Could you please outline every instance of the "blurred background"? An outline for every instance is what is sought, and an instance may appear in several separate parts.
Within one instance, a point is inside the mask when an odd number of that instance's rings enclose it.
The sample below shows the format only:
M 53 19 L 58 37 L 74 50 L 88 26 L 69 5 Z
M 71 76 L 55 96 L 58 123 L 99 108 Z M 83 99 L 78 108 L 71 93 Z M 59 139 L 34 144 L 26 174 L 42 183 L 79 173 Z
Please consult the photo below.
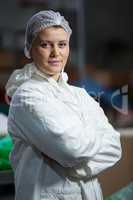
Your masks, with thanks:
M 70 58 L 65 71 L 69 74 L 69 83 L 80 87 L 84 87 L 90 95 L 98 101 L 102 107 L 110 122 L 114 127 L 120 131 L 123 150 L 123 158 L 116 166 L 100 175 L 101 184 L 103 189 L 104 197 L 108 197 L 114 193 L 125 187 L 133 181 L 133 159 L 132 155 L 133 147 L 133 27 L 132 23 L 133 19 L 133 0 L 113 0 L 109 1 L 105 0 L 25 0 L 6 0 L 0 2 L 0 86 L 0 133 L 1 137 L 0 142 L 0 149 L 2 152 L 5 147 L 6 155 L 3 159 L 0 152 L 0 200 L 10 199 L 10 200 L 14 199 L 14 185 L 13 176 L 9 161 L 6 159 L 12 147 L 10 139 L 8 136 L 7 130 L 8 100 L 5 95 L 5 85 L 10 75 L 15 69 L 22 68 L 25 64 L 29 62 L 25 57 L 23 52 L 24 44 L 24 36 L 27 20 L 35 13 L 41 10 L 50 9 L 61 12 L 69 21 L 73 31 L 71 39 L 71 51 Z M 4 141 L 6 136 L 8 140 Z

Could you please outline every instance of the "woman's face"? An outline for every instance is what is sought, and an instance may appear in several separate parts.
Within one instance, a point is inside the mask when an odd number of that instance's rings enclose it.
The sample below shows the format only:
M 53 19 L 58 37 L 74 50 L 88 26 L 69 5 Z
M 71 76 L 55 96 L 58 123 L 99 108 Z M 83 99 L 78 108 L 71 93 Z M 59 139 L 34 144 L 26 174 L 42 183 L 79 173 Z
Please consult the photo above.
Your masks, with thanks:
M 62 28 L 58 27 L 48 27 L 50 28 L 46 28 L 39 32 L 37 36 L 33 42 L 32 47 L 30 53 L 31 53 L 31 57 L 36 65 L 40 70 L 41 71 L 47 74 L 52 76 L 55 80 L 58 80 L 61 70 L 65 67 L 69 54 L 69 41 L 70 37 L 68 33 Z

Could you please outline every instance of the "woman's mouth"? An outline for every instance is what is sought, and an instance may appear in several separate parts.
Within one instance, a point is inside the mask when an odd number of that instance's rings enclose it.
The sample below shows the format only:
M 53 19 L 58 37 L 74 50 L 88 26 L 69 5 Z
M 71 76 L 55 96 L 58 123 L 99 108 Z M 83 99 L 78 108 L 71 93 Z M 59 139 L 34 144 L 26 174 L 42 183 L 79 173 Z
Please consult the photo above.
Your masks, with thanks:
M 60 65 L 58 64 L 62 61 L 56 60 L 51 60 L 47 62 L 51 65 L 56 65 L 54 66 L 58 65 Z

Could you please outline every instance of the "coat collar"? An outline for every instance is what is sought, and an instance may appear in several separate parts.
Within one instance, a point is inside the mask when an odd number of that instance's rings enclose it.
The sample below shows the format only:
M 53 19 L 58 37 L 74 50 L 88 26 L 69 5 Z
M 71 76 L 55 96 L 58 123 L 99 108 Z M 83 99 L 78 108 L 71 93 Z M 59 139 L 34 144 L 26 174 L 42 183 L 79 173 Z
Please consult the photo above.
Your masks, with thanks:
M 34 75 L 39 75 L 37 76 L 41 77 L 51 83 L 55 85 L 66 83 L 68 79 L 68 77 L 66 73 L 62 71 L 60 75 L 58 83 L 57 81 L 56 81 L 48 75 L 44 73 L 40 72 L 33 62 L 32 63 L 26 64 L 22 69 L 18 69 L 13 72 L 10 77 L 6 85 L 6 94 L 10 97 L 12 97 L 15 92 L 19 86 L 20 86 L 25 82 L 31 79 Z

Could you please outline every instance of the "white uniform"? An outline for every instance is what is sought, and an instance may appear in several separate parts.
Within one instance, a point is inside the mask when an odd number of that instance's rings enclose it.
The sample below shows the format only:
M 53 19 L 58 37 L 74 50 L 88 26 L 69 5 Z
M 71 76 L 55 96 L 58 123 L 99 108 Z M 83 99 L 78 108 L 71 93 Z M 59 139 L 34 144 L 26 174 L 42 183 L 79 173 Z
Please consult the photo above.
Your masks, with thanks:
M 14 148 L 10 156 L 11 163 L 13 167 L 15 176 L 16 200 L 99 200 L 103 199 L 101 189 L 96 176 L 104 170 L 114 165 L 121 158 L 121 152 L 120 135 L 109 123 L 102 109 L 96 101 L 91 97 L 87 93 L 83 88 L 80 88 L 69 85 L 61 75 L 59 82 L 38 73 L 34 73 L 31 78 L 21 85 L 13 95 L 10 107 L 8 122 L 8 128 L 14 142 Z M 51 160 L 44 156 L 43 154 L 47 155 Z

